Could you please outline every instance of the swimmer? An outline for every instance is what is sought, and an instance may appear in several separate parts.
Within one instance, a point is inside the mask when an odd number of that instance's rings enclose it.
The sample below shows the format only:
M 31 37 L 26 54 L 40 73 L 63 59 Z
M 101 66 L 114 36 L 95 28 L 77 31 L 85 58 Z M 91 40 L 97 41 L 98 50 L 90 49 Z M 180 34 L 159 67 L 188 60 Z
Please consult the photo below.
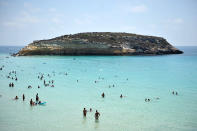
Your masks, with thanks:
M 174 91 L 172 93 L 174 96 Z
M 120 98 L 122 98 L 123 97 L 121 93 Z
M 101 96 L 104 98 L 105 96 L 104 91 Z
M 147 102 L 147 98 L 145 98 L 145 102 Z
M 39 88 L 40 88 L 39 84 L 38 87 Z
M 84 107 L 83 112 L 83 116 L 86 117 L 87 111 Z
M 90 108 L 90 112 L 92 112 L 92 108 Z
M 98 121 L 100 114 L 96 109 L 95 117 L 96 121 L 97 119 Z
M 176 92 L 176 95 L 178 95 L 178 92 Z
M 14 99 L 17 100 L 19 99 L 17 95 Z

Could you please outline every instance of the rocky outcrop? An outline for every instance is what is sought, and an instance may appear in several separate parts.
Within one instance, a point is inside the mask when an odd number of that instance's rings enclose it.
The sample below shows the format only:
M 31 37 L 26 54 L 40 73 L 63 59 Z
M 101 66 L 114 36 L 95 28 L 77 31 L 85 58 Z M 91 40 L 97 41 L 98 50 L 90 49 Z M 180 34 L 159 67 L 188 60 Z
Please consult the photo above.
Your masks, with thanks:
M 18 56 L 37 55 L 152 55 L 175 54 L 179 54 L 183 53 L 183 52 L 177 49 L 168 43 L 164 38 L 151 36 L 147 36 L 128 33 L 122 33 L 100 32 L 90 32 L 88 33 L 81 33 L 70 35 L 66 35 L 58 37 L 52 39 L 44 40 L 34 41 L 27 46 L 21 50 L 16 54 L 14 54 Z

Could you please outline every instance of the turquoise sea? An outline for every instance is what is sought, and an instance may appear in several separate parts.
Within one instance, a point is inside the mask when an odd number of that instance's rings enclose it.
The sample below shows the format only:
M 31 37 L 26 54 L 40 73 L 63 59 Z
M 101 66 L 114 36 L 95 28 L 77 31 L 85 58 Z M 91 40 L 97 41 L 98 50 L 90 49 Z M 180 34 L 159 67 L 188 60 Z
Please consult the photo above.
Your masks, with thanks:
M 23 47 L 14 47 L 2 46 L 0 49 L 0 67 L 5 66 L 0 72 L 0 131 L 92 131 L 197 131 L 197 47 L 177 47 L 186 53 L 175 55 L 153 56 L 38 56 L 12 57 L 8 54 L 18 50 Z M 32 97 L 35 102 L 36 93 L 38 93 L 41 101 L 48 102 L 44 105 L 30 106 L 29 102 Z M 54 87 L 45 87 L 42 80 L 38 79 L 39 73 L 43 73 L 46 81 L 54 80 Z M 11 79 L 7 77 L 11 71 L 16 71 L 17 81 Z M 101 113 L 99 120 L 95 122 L 94 115 L 96 109 Z M 83 117 L 83 108 L 89 109 L 92 108 L 93 112 L 88 112 L 86 118 Z M 9 87 L 10 82 L 14 83 L 15 87 Z M 20 98 L 17 100 L 12 100 L 16 95 Z M 145 98 L 149 98 L 151 102 L 145 102 Z M 25 101 L 22 100 L 22 94 L 25 94 Z M 178 95 L 173 95 L 172 91 L 178 92 Z M 105 98 L 100 97 L 103 92 L 105 93 Z M 124 96 L 121 100 L 120 93 Z M 10 76 L 15 77 L 12 72 Z M 28 89 L 29 84 L 32 88 Z M 40 88 L 37 88 L 39 84 Z

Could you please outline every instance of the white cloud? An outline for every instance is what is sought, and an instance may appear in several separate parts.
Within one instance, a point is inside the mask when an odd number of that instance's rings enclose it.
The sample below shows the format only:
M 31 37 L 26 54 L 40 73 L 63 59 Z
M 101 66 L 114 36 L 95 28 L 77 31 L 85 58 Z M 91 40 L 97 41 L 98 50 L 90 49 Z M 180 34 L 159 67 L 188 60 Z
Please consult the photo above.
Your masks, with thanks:
M 35 24 L 40 22 L 41 20 L 38 18 L 34 16 L 27 12 L 23 11 L 20 15 L 10 20 L 6 20 L 8 21 L 3 22 L 3 25 L 9 27 L 20 27 L 20 28 L 30 24 Z
M 57 11 L 56 8 L 51 8 L 50 7 L 49 12 L 56 12 Z
M 25 10 L 31 13 L 36 13 L 40 12 L 41 9 L 33 6 L 31 3 L 25 2 L 24 5 Z
M 139 5 L 137 6 L 131 7 L 130 11 L 134 13 L 139 13 L 146 12 L 148 10 L 146 6 L 144 5 Z
M 62 24 L 63 22 L 60 18 L 54 17 L 53 19 L 52 17 L 52 22 L 56 24 Z
M 168 18 L 167 23 L 174 24 L 182 24 L 184 22 L 182 18 L 172 18 L 174 19 L 169 19 Z
M 96 18 L 92 16 L 85 14 L 87 15 L 83 15 L 83 16 L 79 18 L 75 18 L 74 21 L 75 24 L 80 25 L 85 25 L 92 24 L 95 19 Z
M 41 20 L 36 17 L 32 15 L 27 12 L 22 12 L 22 16 L 19 21 L 23 22 L 24 23 L 36 23 L 41 22 L 39 21 Z
M 183 19 L 179 18 L 175 18 L 177 19 L 174 19 L 174 23 L 181 24 L 179 23 L 183 23 Z

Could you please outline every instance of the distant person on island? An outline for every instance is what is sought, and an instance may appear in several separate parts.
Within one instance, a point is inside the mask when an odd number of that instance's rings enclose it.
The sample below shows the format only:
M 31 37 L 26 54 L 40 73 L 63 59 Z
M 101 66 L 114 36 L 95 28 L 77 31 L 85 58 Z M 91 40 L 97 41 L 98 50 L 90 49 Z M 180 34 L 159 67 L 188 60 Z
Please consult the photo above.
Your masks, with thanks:
M 96 109 L 95 117 L 96 121 L 97 119 L 98 121 L 100 114 Z
M 23 93 L 23 102 L 25 99 L 25 95 Z
M 101 96 L 104 98 L 105 96 L 104 91 Z
M 83 110 L 83 116 L 86 117 L 87 111 L 85 107 Z

